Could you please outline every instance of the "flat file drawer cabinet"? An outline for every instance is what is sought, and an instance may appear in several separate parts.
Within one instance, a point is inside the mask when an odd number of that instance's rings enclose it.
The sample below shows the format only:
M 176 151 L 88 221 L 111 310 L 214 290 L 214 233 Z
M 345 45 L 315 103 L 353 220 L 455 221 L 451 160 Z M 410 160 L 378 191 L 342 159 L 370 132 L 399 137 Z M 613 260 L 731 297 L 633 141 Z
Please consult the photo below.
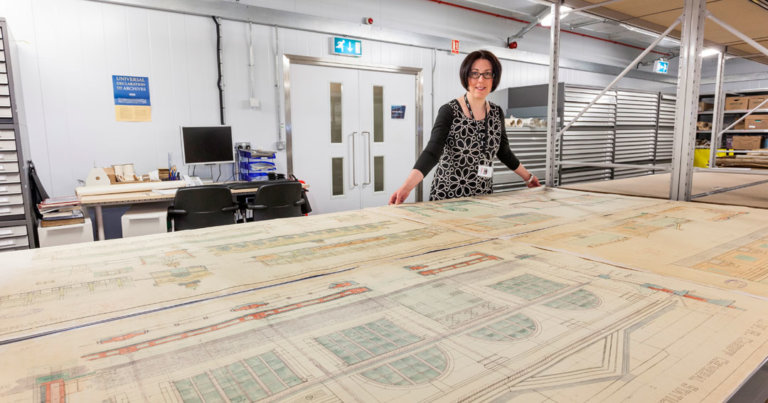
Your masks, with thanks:
M 12 56 L 9 52 L 9 39 L 6 21 L 0 17 L 0 252 L 29 248 L 34 246 L 34 225 L 30 201 L 28 180 L 24 160 L 22 137 L 19 128 L 20 124 L 16 111 L 16 99 L 13 85 Z

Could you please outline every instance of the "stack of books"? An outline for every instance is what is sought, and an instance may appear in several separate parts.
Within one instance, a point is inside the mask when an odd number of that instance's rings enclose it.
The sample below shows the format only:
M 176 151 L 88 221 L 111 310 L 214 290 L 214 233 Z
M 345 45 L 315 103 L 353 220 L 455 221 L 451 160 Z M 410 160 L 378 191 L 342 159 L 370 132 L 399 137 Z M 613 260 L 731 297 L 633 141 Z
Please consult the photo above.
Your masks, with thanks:
M 47 199 L 38 204 L 38 209 L 42 215 L 41 227 L 51 227 L 74 224 L 84 223 L 84 215 L 79 201 L 77 196 L 67 196 Z

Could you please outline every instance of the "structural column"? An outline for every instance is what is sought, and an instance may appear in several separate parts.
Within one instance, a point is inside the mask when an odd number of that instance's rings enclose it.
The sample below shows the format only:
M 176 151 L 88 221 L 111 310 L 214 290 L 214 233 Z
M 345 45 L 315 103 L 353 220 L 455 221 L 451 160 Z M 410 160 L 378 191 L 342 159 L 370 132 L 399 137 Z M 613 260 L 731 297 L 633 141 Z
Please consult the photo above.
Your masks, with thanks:
M 556 147 L 559 143 L 558 134 L 558 110 L 557 112 L 558 98 L 559 64 L 560 40 L 560 1 L 556 0 L 552 6 L 552 10 L 553 18 L 551 27 L 550 56 L 548 98 L 547 142 L 546 151 L 546 165 L 545 182 L 546 186 L 551 187 L 556 186 L 555 178 L 557 169 L 556 163 Z
M 723 124 L 724 102 L 723 81 L 724 75 L 725 53 L 725 49 L 720 49 L 717 58 L 716 79 L 715 83 L 714 100 L 710 145 L 709 168 L 715 168 L 717 150 L 720 146 L 721 138 L 721 132 Z
M 691 197 L 691 191 L 693 168 L 693 158 L 695 146 L 696 130 L 701 69 L 701 54 L 706 13 L 706 0 L 685 0 L 684 7 L 681 40 L 680 65 L 679 66 L 673 148 L 672 171 L 672 177 L 670 189 L 670 199 L 690 201 Z

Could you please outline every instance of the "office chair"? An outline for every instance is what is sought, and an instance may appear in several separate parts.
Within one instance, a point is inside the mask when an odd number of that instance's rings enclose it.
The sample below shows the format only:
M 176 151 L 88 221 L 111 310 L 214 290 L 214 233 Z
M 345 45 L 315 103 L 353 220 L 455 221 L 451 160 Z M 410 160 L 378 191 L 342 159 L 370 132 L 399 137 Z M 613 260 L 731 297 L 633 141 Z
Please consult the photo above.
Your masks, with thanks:
M 287 182 L 273 183 L 267 182 L 259 186 L 254 196 L 246 200 L 246 208 L 252 212 L 252 218 L 248 218 L 248 221 L 253 221 L 302 216 L 302 206 L 305 202 L 302 196 L 302 187 L 301 183 L 294 181 L 285 181 Z
M 174 231 L 202 228 L 236 223 L 234 213 L 239 207 L 233 200 L 231 190 L 224 186 L 210 185 L 181 188 L 177 190 L 174 200 L 173 205 L 168 208 L 168 217 L 173 220 Z

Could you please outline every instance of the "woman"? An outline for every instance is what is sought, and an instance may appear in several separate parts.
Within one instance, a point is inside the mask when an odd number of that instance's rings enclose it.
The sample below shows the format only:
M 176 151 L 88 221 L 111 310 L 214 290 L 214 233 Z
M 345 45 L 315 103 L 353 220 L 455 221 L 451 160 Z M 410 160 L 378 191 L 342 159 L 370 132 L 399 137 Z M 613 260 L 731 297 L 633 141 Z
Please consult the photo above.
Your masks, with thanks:
M 405 182 L 390 198 L 389 204 L 401 204 L 408 196 L 411 191 L 429 172 L 439 162 L 431 187 L 430 200 L 440 200 L 492 193 L 492 161 L 495 156 L 524 180 L 529 188 L 541 186 L 538 179 L 522 165 L 510 150 L 504 127 L 504 114 L 500 107 L 486 101 L 487 95 L 498 87 L 501 74 L 501 64 L 491 52 L 484 50 L 469 53 L 462 63 L 460 70 L 461 83 L 467 91 L 464 95 L 447 103 L 440 108 L 427 146 L 420 156 Z

